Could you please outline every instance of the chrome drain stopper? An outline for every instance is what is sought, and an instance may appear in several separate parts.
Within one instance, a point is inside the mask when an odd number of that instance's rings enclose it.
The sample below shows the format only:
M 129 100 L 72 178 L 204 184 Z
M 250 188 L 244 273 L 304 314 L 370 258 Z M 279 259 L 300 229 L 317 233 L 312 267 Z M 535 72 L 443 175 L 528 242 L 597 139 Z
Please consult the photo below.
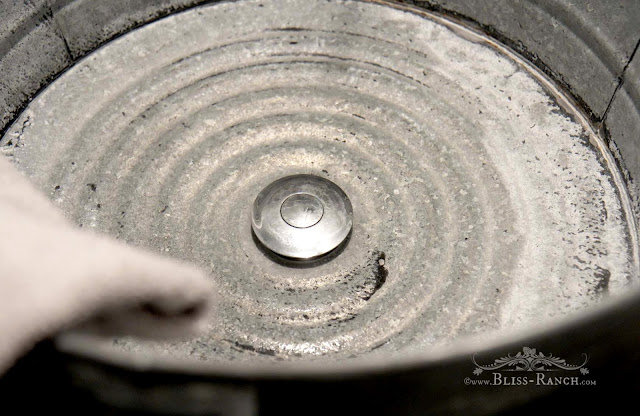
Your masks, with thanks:
M 257 238 L 267 249 L 281 256 L 297 259 L 311 259 L 328 253 L 336 248 L 344 241 L 351 231 L 353 215 L 351 202 L 345 193 L 335 183 L 314 175 L 302 174 L 282 178 L 270 184 L 259 193 L 253 205 L 252 228 Z

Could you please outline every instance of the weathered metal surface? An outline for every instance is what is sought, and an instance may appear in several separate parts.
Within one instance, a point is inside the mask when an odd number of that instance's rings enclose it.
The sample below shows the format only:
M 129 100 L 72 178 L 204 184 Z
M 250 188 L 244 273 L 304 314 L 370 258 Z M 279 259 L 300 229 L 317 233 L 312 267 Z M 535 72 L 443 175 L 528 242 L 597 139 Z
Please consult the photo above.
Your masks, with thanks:
M 475 333 L 491 339 L 498 333 L 571 313 L 623 291 L 637 276 L 636 233 L 617 171 L 599 139 L 568 104 L 526 66 L 488 40 L 462 28 L 401 9 L 373 3 L 281 0 L 272 2 L 240 1 L 199 8 L 150 24 L 107 45 L 74 66 L 34 100 L 1 141 L 5 151 L 77 224 L 199 265 L 209 271 L 223 299 L 206 337 L 182 343 L 150 344 L 120 339 L 121 348 L 215 361 L 241 360 L 258 361 L 314 359 L 335 360 L 367 355 L 385 359 L 446 344 Z M 356 216 L 350 241 L 341 254 L 317 267 L 295 268 L 275 263 L 258 248 L 251 236 L 250 215 L 255 194 L 277 178 L 302 173 L 324 176 L 348 193 Z
M 640 4 L 634 1 L 598 2 L 587 0 L 560 1 L 552 0 L 517 1 L 507 0 L 438 0 L 434 1 L 408 0 L 403 2 L 451 13 L 475 22 L 543 69 L 558 82 L 586 105 L 595 119 L 602 118 L 625 67 L 629 61 L 636 45 L 640 39 L 640 30 L 637 23 L 640 18 Z
M 640 28 L 636 23 L 640 14 L 640 3 L 628 0 L 610 2 L 538 0 L 514 2 L 502 0 L 479 1 L 457 0 L 408 0 L 404 2 L 428 9 L 441 11 L 467 19 L 523 54 L 571 92 L 596 120 L 603 118 L 615 92 L 624 78 L 624 88 L 638 89 L 639 78 L 625 77 L 624 70 L 640 40 Z M 166 15 L 211 0 L 115 0 L 99 3 L 89 0 L 59 0 L 19 2 L 14 0 L 0 0 L 0 67 L 4 76 L 0 85 L 0 128 L 5 129 L 38 90 L 76 60 L 107 41 L 138 26 Z M 628 185 L 637 194 L 634 178 L 640 175 L 636 152 L 637 131 L 640 125 L 640 112 L 622 92 L 606 125 L 611 133 L 612 146 L 621 150 L 619 160 L 628 170 Z

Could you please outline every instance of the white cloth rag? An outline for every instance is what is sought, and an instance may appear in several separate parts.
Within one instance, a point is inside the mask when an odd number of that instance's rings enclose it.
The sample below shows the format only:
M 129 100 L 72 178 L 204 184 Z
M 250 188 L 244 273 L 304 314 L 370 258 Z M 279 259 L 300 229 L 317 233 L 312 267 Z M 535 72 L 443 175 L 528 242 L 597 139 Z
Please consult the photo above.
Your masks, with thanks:
M 206 327 L 205 319 L 215 301 L 213 285 L 209 277 L 197 268 L 131 247 L 112 239 L 75 227 L 6 160 L 0 155 L 0 375 L 39 341 L 66 329 L 79 327 L 84 330 L 110 334 L 136 335 L 148 337 L 180 337 L 198 333 Z

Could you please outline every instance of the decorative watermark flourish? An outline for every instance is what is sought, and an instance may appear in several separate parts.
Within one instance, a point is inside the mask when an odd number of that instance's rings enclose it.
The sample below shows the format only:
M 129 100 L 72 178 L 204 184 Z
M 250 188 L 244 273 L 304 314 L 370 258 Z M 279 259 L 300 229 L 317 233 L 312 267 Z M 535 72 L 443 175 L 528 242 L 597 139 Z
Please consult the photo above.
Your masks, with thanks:
M 491 372 L 493 377 L 489 379 L 473 379 L 469 377 L 463 379 L 466 385 L 499 385 L 503 386 L 524 385 L 596 385 L 596 380 L 586 380 L 576 376 L 559 375 L 547 372 L 569 372 L 578 371 L 581 376 L 589 375 L 589 370 L 586 365 L 590 359 L 586 353 L 582 354 L 583 359 L 582 363 L 572 364 L 563 359 L 552 354 L 547 355 L 542 352 L 538 352 L 535 348 L 523 347 L 522 351 L 495 359 L 492 364 L 481 364 L 477 362 L 475 353 L 472 357 L 472 361 L 475 365 L 473 373 L 477 378 L 485 372 Z M 502 372 L 522 372 L 521 375 L 512 375 L 502 374 Z
M 513 367 L 504 370 L 507 371 L 546 371 L 569 370 L 569 371 L 578 370 L 584 375 L 589 373 L 588 369 L 584 367 L 588 361 L 588 355 L 583 352 L 584 362 L 579 365 L 566 364 L 566 360 L 556 357 L 551 354 L 547 356 L 542 352 L 537 352 L 535 348 L 523 347 L 523 352 L 518 352 L 515 356 L 509 355 L 496 359 L 493 364 L 487 365 L 481 365 L 477 363 L 475 358 L 476 354 L 473 355 L 472 359 L 477 368 L 473 371 L 475 375 L 480 375 L 484 370 L 493 371 L 506 367 Z

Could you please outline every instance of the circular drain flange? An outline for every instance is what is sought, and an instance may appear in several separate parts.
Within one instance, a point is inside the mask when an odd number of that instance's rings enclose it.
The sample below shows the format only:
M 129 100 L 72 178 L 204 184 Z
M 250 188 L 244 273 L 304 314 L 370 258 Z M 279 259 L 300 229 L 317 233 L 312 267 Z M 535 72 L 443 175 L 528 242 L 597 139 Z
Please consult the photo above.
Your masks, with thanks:
M 293 175 L 273 182 L 260 192 L 253 205 L 252 226 L 255 235 L 264 246 L 275 253 L 290 258 L 307 260 L 329 253 L 340 245 L 350 233 L 352 226 L 352 207 L 348 197 L 339 187 L 329 180 L 313 175 Z
M 637 276 L 632 226 L 625 221 L 626 196 L 619 189 L 598 137 L 521 62 L 473 33 L 431 17 L 375 2 L 287 0 L 245 1 L 216 3 L 171 16 L 122 36 L 79 62 L 36 97 L 4 137 L 1 148 L 77 224 L 198 265 L 208 271 L 221 299 L 207 335 L 183 343 L 161 344 L 119 339 L 121 348 L 159 351 L 211 360 L 337 359 L 368 354 L 390 354 L 449 342 L 467 334 L 486 334 L 576 310 L 622 290 Z M 275 263 L 255 244 L 249 220 L 256 195 L 272 182 L 299 173 L 330 179 L 349 197 L 355 217 L 348 243 L 339 255 L 309 267 Z M 280 206 L 278 215 L 301 229 L 319 217 L 319 203 L 305 196 Z M 323 205 L 319 225 L 328 213 Z

